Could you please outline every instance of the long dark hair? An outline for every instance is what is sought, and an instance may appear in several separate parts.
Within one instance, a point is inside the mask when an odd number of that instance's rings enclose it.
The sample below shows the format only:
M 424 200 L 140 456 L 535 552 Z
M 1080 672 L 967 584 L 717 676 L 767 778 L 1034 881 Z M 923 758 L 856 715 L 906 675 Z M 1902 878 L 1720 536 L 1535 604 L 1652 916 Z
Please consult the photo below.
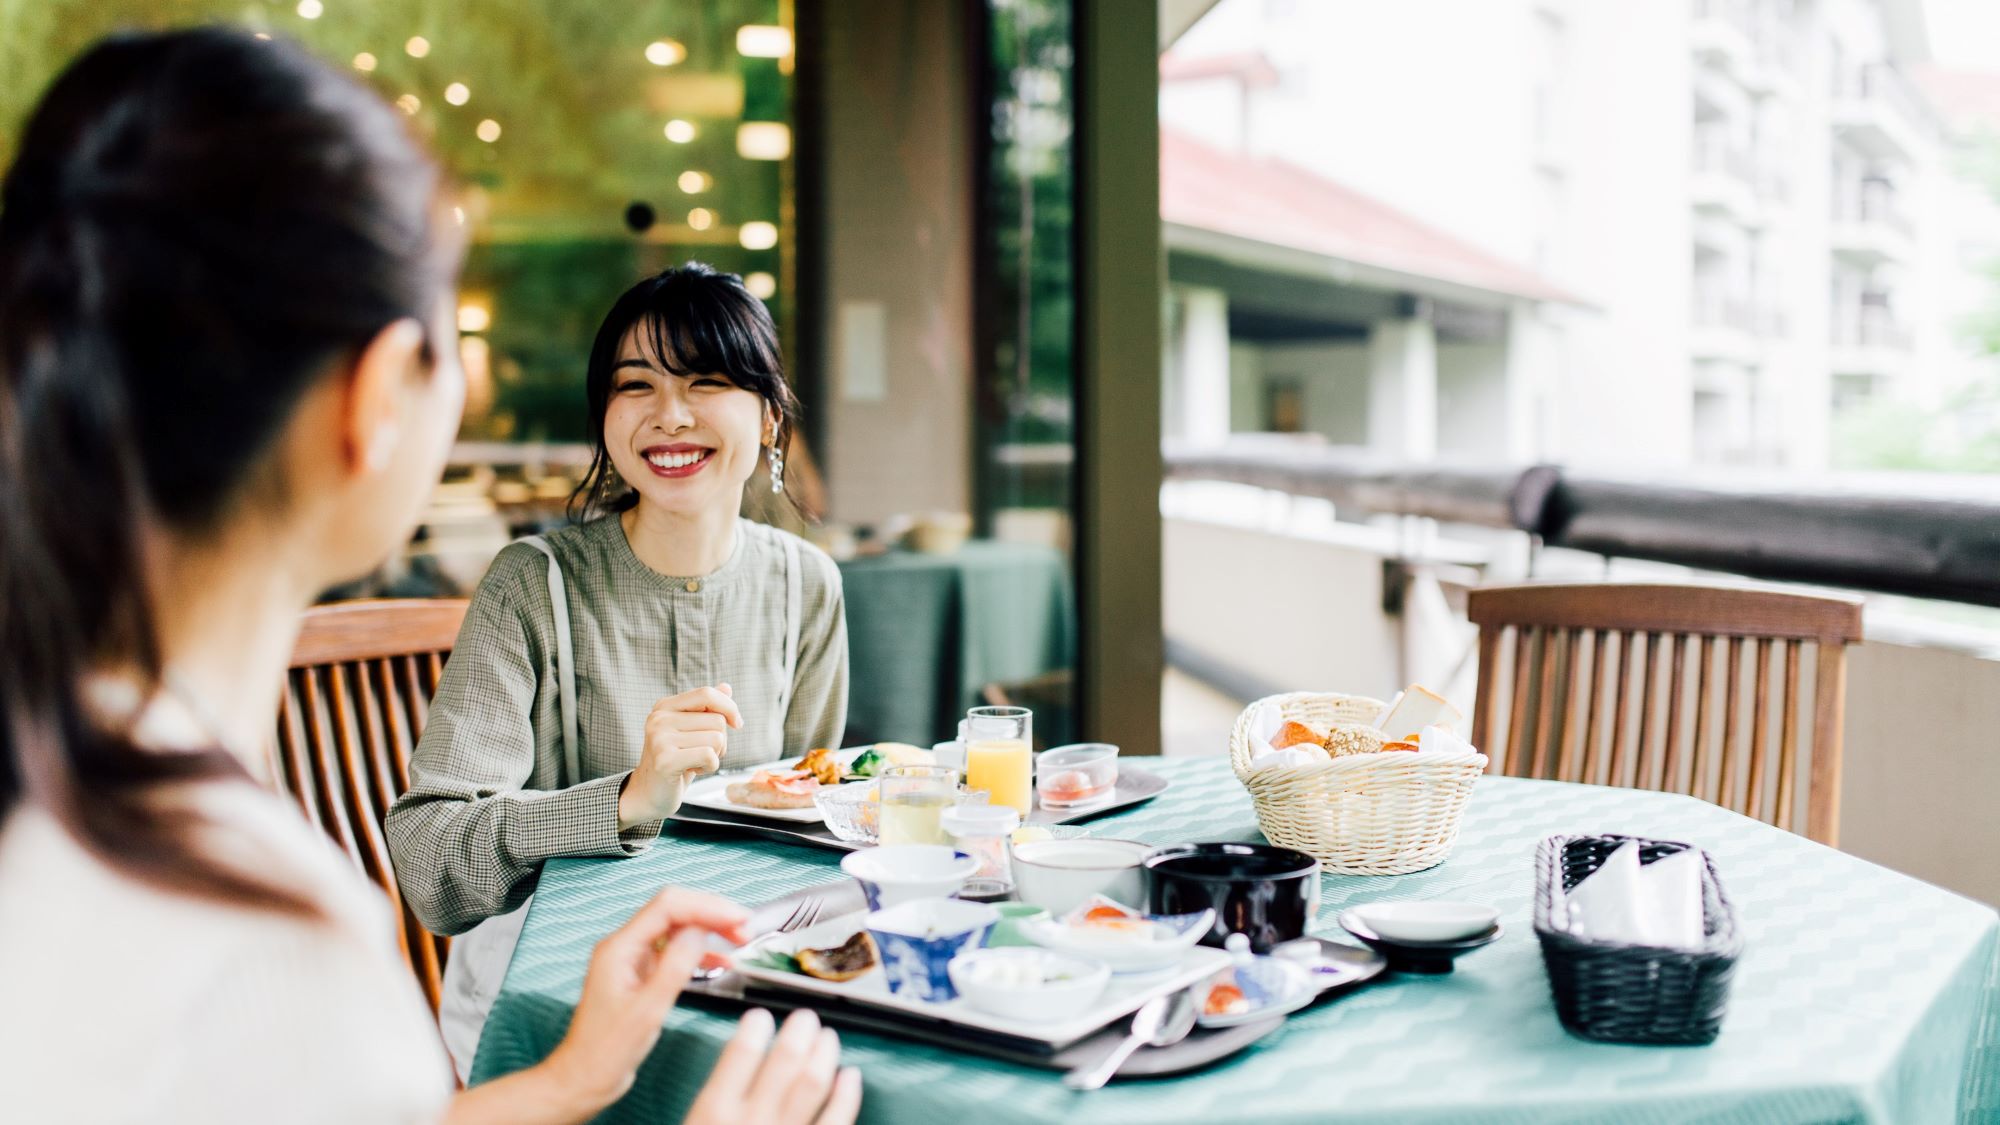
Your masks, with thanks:
M 150 884 L 225 901 L 311 912 L 304 897 L 218 863 L 196 842 L 204 822 L 191 810 L 155 799 L 163 784 L 248 776 L 224 749 L 153 753 L 134 745 L 128 722 L 110 722 L 86 703 L 84 681 L 96 668 L 136 669 L 144 699 L 158 689 L 160 670 L 141 552 L 151 530 L 204 533 L 245 502 L 284 496 L 270 450 L 306 391 L 390 324 L 411 316 L 428 323 L 450 286 L 456 258 L 434 222 L 439 177 L 395 112 L 364 88 L 289 43 L 216 28 L 111 37 L 88 49 L 55 80 L 28 121 L 0 194 L 0 815 L 29 800 L 45 808 L 100 860 Z
M 588 471 L 568 503 L 572 519 L 625 511 L 636 505 L 639 496 L 618 475 L 605 445 L 604 426 L 621 342 L 634 325 L 642 325 L 650 348 L 672 375 L 723 374 L 736 386 L 758 393 L 776 418 L 776 449 L 788 455 L 800 404 L 784 376 L 776 328 L 765 305 L 747 290 L 740 277 L 691 261 L 638 282 L 617 298 L 594 338 L 586 370 L 587 429 L 594 454 Z M 797 511 L 798 503 L 788 482 L 785 497 Z

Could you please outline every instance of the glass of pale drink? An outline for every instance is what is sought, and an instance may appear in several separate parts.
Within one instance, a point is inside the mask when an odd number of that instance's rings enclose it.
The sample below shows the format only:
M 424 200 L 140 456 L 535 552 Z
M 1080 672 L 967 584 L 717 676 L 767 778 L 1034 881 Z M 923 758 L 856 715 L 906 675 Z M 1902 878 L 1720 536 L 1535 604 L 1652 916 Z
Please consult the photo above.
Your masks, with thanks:
M 884 846 L 908 844 L 948 844 L 949 840 L 940 823 L 942 812 L 958 803 L 958 771 L 936 766 L 918 765 L 891 768 L 883 772 L 879 779 L 880 795 L 879 843 Z

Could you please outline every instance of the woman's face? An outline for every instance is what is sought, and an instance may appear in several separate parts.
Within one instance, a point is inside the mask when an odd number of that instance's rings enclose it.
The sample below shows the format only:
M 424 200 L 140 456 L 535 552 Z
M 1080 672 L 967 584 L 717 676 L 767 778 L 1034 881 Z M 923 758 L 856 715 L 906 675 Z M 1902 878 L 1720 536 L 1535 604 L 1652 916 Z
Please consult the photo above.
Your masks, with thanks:
M 635 324 L 622 339 L 612 375 L 603 435 L 614 469 L 639 495 L 641 503 L 673 514 L 692 515 L 722 510 L 732 515 L 740 508 L 743 490 L 768 435 L 769 418 L 762 397 L 718 374 L 679 376 L 668 373 L 651 347 L 650 334 Z

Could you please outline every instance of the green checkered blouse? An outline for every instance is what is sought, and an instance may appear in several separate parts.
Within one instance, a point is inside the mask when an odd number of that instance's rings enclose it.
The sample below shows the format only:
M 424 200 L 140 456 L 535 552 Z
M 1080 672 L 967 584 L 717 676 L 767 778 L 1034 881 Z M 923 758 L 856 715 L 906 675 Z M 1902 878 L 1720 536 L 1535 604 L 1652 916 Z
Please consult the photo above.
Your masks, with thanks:
M 730 732 L 725 768 L 756 765 L 818 746 L 838 746 L 846 718 L 846 632 L 839 573 L 830 557 L 808 544 L 798 543 L 802 601 L 797 661 L 787 713 L 777 714 L 787 659 L 785 531 L 739 519 L 734 551 L 722 567 L 707 576 L 675 578 L 651 570 L 635 556 L 615 515 L 545 535 L 563 570 L 571 629 L 582 779 L 564 777 L 553 614 L 547 583 L 547 557 L 523 543 L 502 550 L 474 595 L 411 763 L 411 786 L 387 815 L 387 829 L 401 891 L 421 921 L 436 933 L 459 933 L 490 916 L 513 910 L 532 893 L 543 860 L 556 856 L 629 855 L 645 850 L 661 830 L 657 822 L 618 832 L 617 803 L 622 782 L 638 759 L 647 715 L 659 698 L 726 681 L 743 714 L 744 728 Z

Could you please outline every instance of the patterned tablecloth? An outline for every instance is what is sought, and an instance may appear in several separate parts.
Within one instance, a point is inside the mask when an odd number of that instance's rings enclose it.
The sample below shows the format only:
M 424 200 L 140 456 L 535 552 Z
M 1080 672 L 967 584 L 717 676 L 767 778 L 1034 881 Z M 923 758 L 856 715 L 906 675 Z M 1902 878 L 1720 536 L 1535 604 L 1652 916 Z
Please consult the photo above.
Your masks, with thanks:
M 1500 941 L 1465 958 L 1449 977 L 1395 976 L 1292 1018 L 1284 1029 L 1237 1057 L 1194 1076 L 1119 1084 L 1087 1095 L 1066 1091 L 1056 1075 L 914 1042 L 849 1032 L 844 1056 L 865 1074 L 864 1122 L 1232 1122 L 1869 1122 L 2000 1121 L 2000 926 L 1992 909 L 1691 798 L 1549 782 L 1484 777 L 1474 792 L 1453 857 L 1430 871 L 1394 878 L 1325 877 L 1322 931 L 1346 905 L 1383 898 L 1456 898 L 1498 906 L 1506 931 Z M 1566 1035 L 1556 1020 L 1531 923 L 1534 845 L 1546 834 L 1616 832 L 1692 842 L 1711 851 L 1740 914 L 1747 941 L 1721 1037 L 1710 1047 L 1652 1048 L 1589 1043 Z M 711 837 L 666 840 L 639 859 L 550 861 L 478 1053 L 475 1082 L 544 1058 L 565 1029 L 591 946 L 663 883 L 683 883 L 755 903 L 837 877 L 837 852 Z M 1221 759 L 1150 761 L 1175 787 L 1152 803 L 1099 821 L 1098 833 L 1155 842 L 1260 839 L 1250 802 Z M 733 1025 L 725 1016 L 678 1009 L 633 1090 L 605 1120 L 678 1121 Z

